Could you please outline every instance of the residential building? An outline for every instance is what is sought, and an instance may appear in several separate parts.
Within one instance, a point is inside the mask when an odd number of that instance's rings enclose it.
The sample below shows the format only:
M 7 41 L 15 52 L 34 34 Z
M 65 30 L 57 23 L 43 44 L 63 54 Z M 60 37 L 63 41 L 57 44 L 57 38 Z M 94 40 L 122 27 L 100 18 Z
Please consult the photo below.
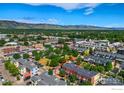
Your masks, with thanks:
M 109 41 L 107 40 L 75 40 L 75 47 L 79 47 L 82 48 L 80 47 L 85 48 L 92 48 L 96 50 L 103 51 L 107 51 L 107 47 L 109 46 Z
M 33 48 L 41 50 L 44 49 L 43 44 L 33 44 Z
M 97 55 L 101 56 L 105 56 L 106 58 L 113 59 L 117 61 L 122 63 L 123 61 L 124 63 L 124 55 L 116 53 L 112 53 L 104 52 L 97 52 L 99 51 L 95 52 Z
M 105 65 L 109 62 L 111 62 L 114 68 L 115 65 L 115 63 L 114 59 L 104 56 L 101 56 L 97 54 L 94 54 L 86 57 L 84 57 L 84 61 L 88 62 L 92 64 L 98 64 L 103 66 L 107 66 Z
M 66 63 L 64 64 L 63 64 L 62 68 L 67 72 L 65 73 L 71 74 L 75 74 L 76 75 L 78 79 L 85 81 L 87 81 L 91 82 L 91 84 L 95 85 L 97 82 L 100 76 L 100 73 L 99 73 L 92 71 L 87 70 L 79 67 L 76 65 L 72 63 Z
M 119 48 L 117 52 L 119 54 L 120 54 L 124 55 L 124 48 Z
M 20 47 L 18 46 L 6 46 L 1 48 L 0 47 L 1 53 L 2 51 L 4 55 L 9 54 L 16 52 L 19 52 L 20 51 Z
M 16 65 L 19 69 L 20 70 L 20 74 L 21 74 L 23 78 L 31 77 L 37 74 L 39 69 L 38 68 L 34 63 L 29 61 L 25 59 L 20 58 L 20 59 L 17 60 L 16 63 L 17 61 Z
M 100 81 L 100 85 L 122 85 L 123 84 L 122 81 L 116 78 L 108 77 L 110 78 L 102 78 Z
M 7 35 L 5 34 L 0 34 L 0 39 L 5 39 Z
M 31 82 L 32 80 L 33 85 L 67 85 L 65 81 L 61 80 L 60 80 L 54 76 L 52 75 L 48 75 L 48 72 L 45 72 L 40 75 L 39 76 L 35 76 L 31 77 Z

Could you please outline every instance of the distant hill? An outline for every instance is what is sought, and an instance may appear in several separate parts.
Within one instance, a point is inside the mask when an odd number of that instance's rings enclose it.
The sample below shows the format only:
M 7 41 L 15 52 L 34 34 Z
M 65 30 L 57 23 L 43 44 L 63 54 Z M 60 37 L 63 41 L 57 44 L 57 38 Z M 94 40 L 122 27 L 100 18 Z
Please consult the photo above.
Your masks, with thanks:
M 4 20 L 0 20 L 0 29 L 64 29 L 69 30 L 67 29 L 71 30 L 70 29 L 76 30 L 74 29 L 81 30 L 113 30 L 114 28 L 99 27 L 97 26 L 83 25 L 62 25 L 48 24 L 36 24 L 28 23 L 24 23 L 13 21 Z M 115 29 L 117 30 L 116 27 Z

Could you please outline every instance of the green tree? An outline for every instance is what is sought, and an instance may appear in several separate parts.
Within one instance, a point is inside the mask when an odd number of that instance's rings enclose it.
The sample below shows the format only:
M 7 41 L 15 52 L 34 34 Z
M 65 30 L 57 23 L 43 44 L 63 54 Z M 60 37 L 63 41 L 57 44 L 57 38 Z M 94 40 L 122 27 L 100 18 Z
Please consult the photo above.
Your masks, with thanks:
M 58 66 L 61 59 L 61 57 L 57 55 L 53 55 L 49 58 L 51 58 L 50 65 L 51 67 L 55 67 Z
M 29 46 L 29 42 L 25 41 L 24 44 L 24 46 Z
M 35 54 L 35 60 L 38 61 L 39 61 L 41 57 L 38 53 L 36 56 Z
M 52 58 L 50 62 L 50 66 L 53 67 L 55 67 L 59 65 L 59 62 L 55 59 L 57 58 Z
M 123 77 L 124 79 L 124 70 L 120 71 L 118 75 Z
M 17 59 L 21 58 L 20 54 L 17 53 L 13 55 L 14 60 L 15 59 Z
M 89 48 L 89 54 L 92 54 L 93 52 L 93 48 Z
M 112 70 L 112 63 L 110 62 L 108 62 L 105 67 L 105 70 L 108 71 Z
M 60 57 L 59 63 L 65 63 L 66 61 L 64 57 L 62 57 L 61 59 Z
M 37 55 L 39 53 L 35 50 L 33 50 L 32 53 L 33 56 Z
M 98 70 L 96 66 L 92 65 L 90 65 L 90 69 L 88 70 L 93 71 L 99 72 L 98 71 Z
M 7 42 L 6 41 L 2 39 L 1 41 L 0 39 L 0 46 L 5 46 L 3 45 Z
M 8 70 L 11 66 L 11 65 L 10 61 L 6 61 L 4 64 L 5 68 Z
M 67 44 L 64 44 L 63 50 L 65 51 L 63 52 L 70 52 L 70 49 Z
M 29 57 L 29 54 L 25 53 L 24 55 L 23 53 L 23 58 L 26 59 L 30 58 Z
M 53 70 L 51 69 L 49 69 L 48 72 L 49 75 L 53 75 Z
M 74 83 L 77 79 L 76 75 L 73 74 L 69 76 L 69 78 L 70 82 Z
M 59 75 L 62 77 L 64 77 L 66 73 L 65 70 L 61 69 L 59 71 Z
M 78 85 L 92 85 L 91 82 L 87 81 L 83 81 L 85 82 L 82 82 Z
M 91 66 L 88 62 L 85 66 L 84 64 L 84 69 L 91 70 Z
M 3 85 L 12 85 L 12 82 L 11 81 L 7 81 L 2 84 Z
M 57 48 L 53 51 L 57 54 L 60 54 L 61 53 L 61 49 Z
M 59 39 L 58 42 L 60 44 L 64 44 L 65 42 L 65 40 L 63 39 Z
M 106 69 L 102 66 L 97 66 L 97 71 L 100 72 L 104 72 L 105 70 Z
M 79 56 L 77 55 L 79 54 L 77 50 L 72 50 L 72 55 L 75 57 Z
M 19 75 L 19 71 L 17 67 L 12 63 L 9 61 L 8 61 L 4 63 L 5 68 L 8 70 L 9 70 L 10 73 L 14 76 L 15 76 Z
M 79 56 L 76 60 L 77 61 L 76 64 L 79 65 L 81 64 L 82 60 L 83 59 Z
M 16 80 L 20 80 L 20 77 L 19 76 L 15 77 L 18 79 Z

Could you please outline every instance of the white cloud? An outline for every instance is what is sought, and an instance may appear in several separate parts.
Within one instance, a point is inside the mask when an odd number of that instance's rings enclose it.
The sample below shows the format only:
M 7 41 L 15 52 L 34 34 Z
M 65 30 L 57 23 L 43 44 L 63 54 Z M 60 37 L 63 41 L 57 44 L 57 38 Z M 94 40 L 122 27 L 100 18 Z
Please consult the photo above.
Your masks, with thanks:
M 30 5 L 38 6 L 43 5 L 50 5 L 63 8 L 63 9 L 67 10 L 71 10 L 76 9 L 82 7 L 80 5 L 82 4 L 76 3 L 68 3 L 70 4 L 66 3 L 31 3 Z
M 43 5 L 50 5 L 63 8 L 63 9 L 71 11 L 69 10 L 71 10 L 85 8 L 89 8 L 93 9 L 97 7 L 97 6 L 101 4 L 96 3 L 98 4 L 94 3 L 41 3 L 43 4 L 39 3 L 30 3 L 30 5 L 38 6 Z M 93 11 L 92 12 L 93 14 Z
M 93 13 L 95 8 L 101 4 L 96 3 L 98 4 L 94 3 L 41 3 L 43 4 L 39 3 L 30 3 L 30 5 L 38 6 L 43 5 L 50 5 L 62 8 L 70 12 L 71 10 L 78 9 L 85 9 L 84 15 L 89 15 Z
M 89 15 L 93 13 L 95 8 L 101 4 L 86 4 L 85 7 L 86 8 L 84 14 L 85 15 Z
M 89 15 L 93 13 L 94 12 L 93 8 L 89 8 L 85 10 L 84 15 Z

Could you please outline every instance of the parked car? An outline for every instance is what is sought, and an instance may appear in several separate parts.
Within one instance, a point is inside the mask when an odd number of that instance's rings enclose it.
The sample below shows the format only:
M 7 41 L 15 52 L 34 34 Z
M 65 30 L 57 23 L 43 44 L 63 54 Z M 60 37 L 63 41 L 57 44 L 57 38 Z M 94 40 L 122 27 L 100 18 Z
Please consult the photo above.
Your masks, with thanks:
M 30 82 L 27 82 L 26 85 L 32 85 L 32 84 L 31 80 Z
M 0 77 L 0 82 L 4 82 L 5 80 L 1 74 Z

